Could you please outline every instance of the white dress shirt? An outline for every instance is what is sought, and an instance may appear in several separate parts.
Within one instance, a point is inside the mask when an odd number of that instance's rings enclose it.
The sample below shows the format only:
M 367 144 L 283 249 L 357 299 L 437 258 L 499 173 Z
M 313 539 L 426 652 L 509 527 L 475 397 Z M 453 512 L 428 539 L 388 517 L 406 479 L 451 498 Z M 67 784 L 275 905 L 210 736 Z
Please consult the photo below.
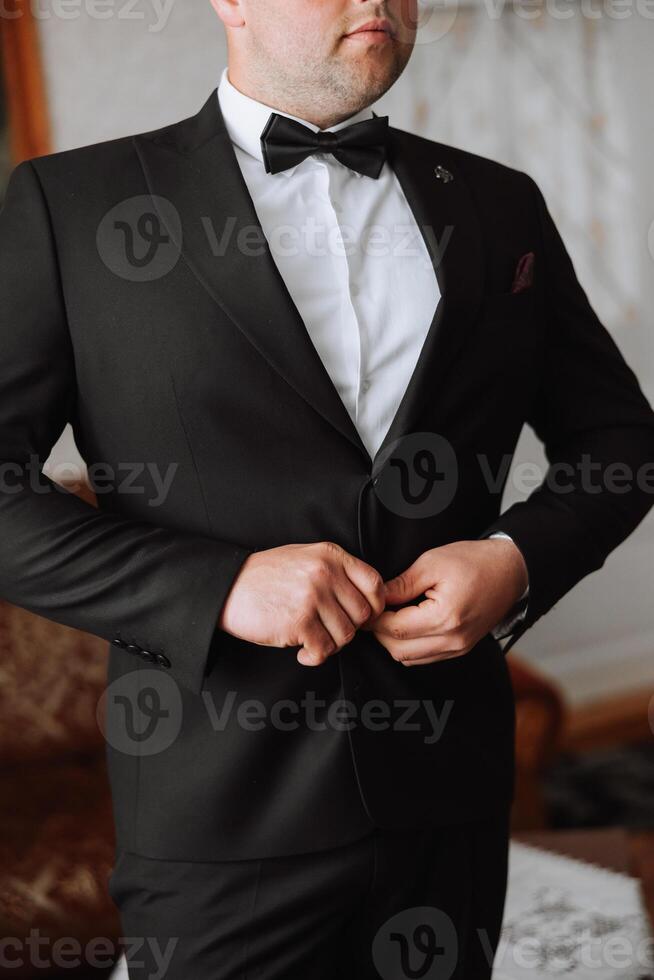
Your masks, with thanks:
M 318 126 L 265 105 L 241 93 L 230 82 L 225 68 L 217 92 L 225 125 L 273 258 L 305 325 L 312 342 L 370 455 L 374 458 L 395 415 L 412 374 L 440 298 L 440 290 L 426 245 L 397 177 L 386 161 L 378 179 L 366 177 L 341 164 L 331 153 L 316 154 L 277 175 L 265 172 L 260 136 L 272 112 L 291 118 L 318 132 Z M 329 128 L 333 131 L 373 116 L 370 107 Z M 495 632 L 502 636 L 518 619 L 502 622 Z
M 266 173 L 259 138 L 273 109 L 242 94 L 230 84 L 225 68 L 218 89 L 221 111 L 248 189 L 277 266 L 314 345 L 370 455 L 374 457 L 392 421 L 414 369 L 441 294 L 425 242 L 394 172 L 386 162 L 378 179 L 368 178 L 339 163 L 332 154 L 318 154 L 290 169 L 274 175 Z M 373 116 L 368 108 L 330 129 L 334 130 Z M 300 119 L 302 124 L 317 132 L 320 128 Z

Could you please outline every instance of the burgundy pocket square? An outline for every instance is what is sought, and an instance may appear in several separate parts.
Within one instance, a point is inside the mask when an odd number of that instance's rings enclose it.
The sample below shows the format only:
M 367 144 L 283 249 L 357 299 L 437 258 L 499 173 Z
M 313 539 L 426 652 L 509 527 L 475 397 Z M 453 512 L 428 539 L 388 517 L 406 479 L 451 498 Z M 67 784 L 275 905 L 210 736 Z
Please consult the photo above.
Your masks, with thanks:
M 533 283 L 535 255 L 532 251 L 522 256 L 517 265 L 513 282 L 511 289 L 511 293 L 518 293 L 530 287 Z

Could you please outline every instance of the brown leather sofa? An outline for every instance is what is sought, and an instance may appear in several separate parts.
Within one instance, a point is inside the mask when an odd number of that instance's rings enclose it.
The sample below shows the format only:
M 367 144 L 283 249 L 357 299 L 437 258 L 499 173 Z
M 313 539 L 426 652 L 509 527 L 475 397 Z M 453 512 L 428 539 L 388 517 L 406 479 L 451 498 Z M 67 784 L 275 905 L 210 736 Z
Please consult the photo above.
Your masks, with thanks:
M 75 950 L 79 945 L 81 960 L 88 955 L 82 952 L 90 941 L 97 961 L 113 962 L 113 957 L 102 954 L 102 942 L 113 949 L 120 932 L 118 917 L 105 889 L 114 854 L 113 826 L 104 757 L 104 744 L 96 713 L 106 673 L 106 641 L 57 625 L 0 601 L 0 898 L 0 975 L 19 977 L 44 977 L 58 974 L 102 977 L 103 970 L 74 970 Z

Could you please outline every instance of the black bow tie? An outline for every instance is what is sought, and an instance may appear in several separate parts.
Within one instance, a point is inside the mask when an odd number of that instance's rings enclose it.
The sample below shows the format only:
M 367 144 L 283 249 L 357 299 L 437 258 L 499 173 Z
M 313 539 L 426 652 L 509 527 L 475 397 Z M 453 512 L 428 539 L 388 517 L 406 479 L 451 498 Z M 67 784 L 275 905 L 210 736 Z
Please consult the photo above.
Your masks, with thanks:
M 279 114 L 272 113 L 261 135 L 261 144 L 266 172 L 274 174 L 293 167 L 315 153 L 332 153 L 337 160 L 351 169 L 375 179 L 379 177 L 386 157 L 388 128 L 388 117 L 377 117 L 352 124 L 335 132 L 327 131 L 314 132 L 302 124 Z

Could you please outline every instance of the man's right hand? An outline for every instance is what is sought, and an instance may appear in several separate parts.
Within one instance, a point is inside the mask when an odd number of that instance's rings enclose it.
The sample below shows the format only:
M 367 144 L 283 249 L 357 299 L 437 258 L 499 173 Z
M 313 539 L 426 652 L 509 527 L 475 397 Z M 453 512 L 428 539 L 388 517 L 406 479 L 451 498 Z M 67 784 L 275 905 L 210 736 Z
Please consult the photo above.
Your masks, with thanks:
M 306 544 L 293 544 L 253 553 L 246 559 L 232 586 L 218 622 L 219 628 L 236 637 L 261 645 L 279 647 L 299 646 L 297 661 L 306 666 L 317 666 L 350 642 L 360 627 L 381 614 L 385 605 L 383 579 L 375 569 L 332 542 Z

